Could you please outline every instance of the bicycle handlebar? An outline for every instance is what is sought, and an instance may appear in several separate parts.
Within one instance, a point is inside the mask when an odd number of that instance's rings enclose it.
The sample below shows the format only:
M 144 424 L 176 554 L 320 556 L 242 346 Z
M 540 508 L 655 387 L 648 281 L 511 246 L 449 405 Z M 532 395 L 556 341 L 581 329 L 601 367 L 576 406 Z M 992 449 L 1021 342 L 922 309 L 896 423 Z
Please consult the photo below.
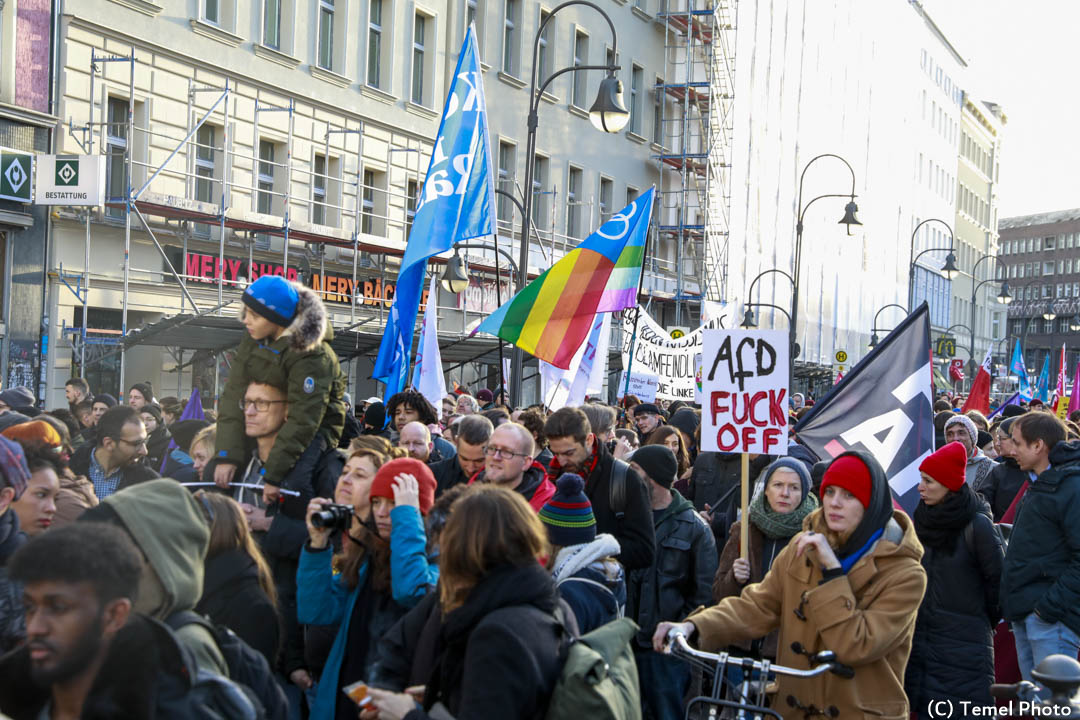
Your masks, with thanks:
M 668 634 L 666 647 L 669 653 L 684 654 L 697 659 L 709 661 L 721 664 L 743 664 L 747 659 L 731 656 L 727 653 L 714 654 L 695 649 L 689 645 L 684 634 L 673 628 Z M 833 661 L 805 670 L 769 663 L 767 667 L 768 671 L 793 677 L 806 678 L 814 677 L 829 672 L 848 679 L 854 678 L 854 669 L 841 663 Z M 766 664 L 761 661 L 753 660 L 750 665 L 756 670 L 763 670 Z

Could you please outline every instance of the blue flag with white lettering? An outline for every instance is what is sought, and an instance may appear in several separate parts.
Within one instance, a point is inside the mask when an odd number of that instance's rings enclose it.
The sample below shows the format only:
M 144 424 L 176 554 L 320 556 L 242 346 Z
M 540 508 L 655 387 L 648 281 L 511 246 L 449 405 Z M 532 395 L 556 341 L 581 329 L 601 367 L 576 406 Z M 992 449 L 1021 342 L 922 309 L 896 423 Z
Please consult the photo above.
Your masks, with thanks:
M 396 291 L 373 371 L 374 379 L 384 382 L 386 399 L 404 388 L 407 381 L 414 330 L 428 258 L 451 249 L 458 242 L 494 234 L 494 188 L 482 76 L 474 28 L 470 26 L 452 78 L 440 125 L 399 273 Z
M 1048 352 L 1045 358 L 1043 366 L 1037 381 L 1035 390 L 1034 397 L 1046 404 L 1049 400 L 1049 387 L 1050 365 L 1050 356 Z
M 1018 376 L 1019 380 L 1019 394 L 1030 401 L 1032 394 L 1021 347 L 1020 340 L 1017 339 L 1010 365 L 1010 369 L 1011 373 Z

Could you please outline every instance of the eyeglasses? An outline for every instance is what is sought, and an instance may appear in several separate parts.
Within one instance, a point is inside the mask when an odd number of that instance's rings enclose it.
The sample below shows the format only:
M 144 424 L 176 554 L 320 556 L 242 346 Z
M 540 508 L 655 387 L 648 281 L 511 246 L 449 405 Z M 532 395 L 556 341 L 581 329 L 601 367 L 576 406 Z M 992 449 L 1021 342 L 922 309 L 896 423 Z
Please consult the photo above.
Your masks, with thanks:
M 239 406 L 242 411 L 246 412 L 250 406 L 254 406 L 257 412 L 266 412 L 272 404 L 284 403 L 288 401 L 281 400 L 249 399 L 245 398 L 239 401 Z
M 507 459 L 512 459 L 516 457 L 526 457 L 526 454 L 513 452 L 502 448 L 488 445 L 482 448 L 486 456 Z
M 118 442 L 122 442 L 131 446 L 135 448 L 146 446 L 148 438 L 144 437 L 137 440 L 130 440 L 123 438 L 113 438 Z

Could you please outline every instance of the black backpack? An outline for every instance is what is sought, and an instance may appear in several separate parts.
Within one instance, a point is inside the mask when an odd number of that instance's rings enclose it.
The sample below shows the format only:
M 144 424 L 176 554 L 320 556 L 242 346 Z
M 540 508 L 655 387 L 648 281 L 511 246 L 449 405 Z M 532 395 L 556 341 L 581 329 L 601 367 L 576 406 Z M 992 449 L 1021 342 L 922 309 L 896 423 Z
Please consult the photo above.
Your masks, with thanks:
M 224 625 L 216 624 L 209 619 L 190 610 L 175 612 L 166 620 L 166 624 L 175 631 L 192 624 L 197 624 L 205 628 L 214 639 L 228 667 L 230 680 L 249 689 L 264 707 L 266 720 L 288 720 L 288 701 L 265 657 Z

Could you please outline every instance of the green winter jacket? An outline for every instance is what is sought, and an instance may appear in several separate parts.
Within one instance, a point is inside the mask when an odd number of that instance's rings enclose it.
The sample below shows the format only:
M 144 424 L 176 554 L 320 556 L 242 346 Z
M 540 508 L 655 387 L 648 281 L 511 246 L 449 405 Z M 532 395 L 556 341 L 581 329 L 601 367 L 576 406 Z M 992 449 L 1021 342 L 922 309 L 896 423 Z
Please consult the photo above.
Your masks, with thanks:
M 325 434 L 328 447 L 336 447 L 344 428 L 346 407 L 343 399 L 346 382 L 331 344 L 333 330 L 327 321 L 325 308 L 313 290 L 294 284 L 299 296 L 296 319 L 276 341 L 255 341 L 246 333 L 236 353 L 225 388 L 220 399 L 216 439 L 216 455 L 219 460 L 243 467 L 250 458 L 249 445 L 245 433 L 243 412 L 239 406 L 249 383 L 253 381 L 274 386 L 286 392 L 289 407 L 288 418 L 279 433 L 263 469 L 264 483 L 279 486 L 320 430 Z

